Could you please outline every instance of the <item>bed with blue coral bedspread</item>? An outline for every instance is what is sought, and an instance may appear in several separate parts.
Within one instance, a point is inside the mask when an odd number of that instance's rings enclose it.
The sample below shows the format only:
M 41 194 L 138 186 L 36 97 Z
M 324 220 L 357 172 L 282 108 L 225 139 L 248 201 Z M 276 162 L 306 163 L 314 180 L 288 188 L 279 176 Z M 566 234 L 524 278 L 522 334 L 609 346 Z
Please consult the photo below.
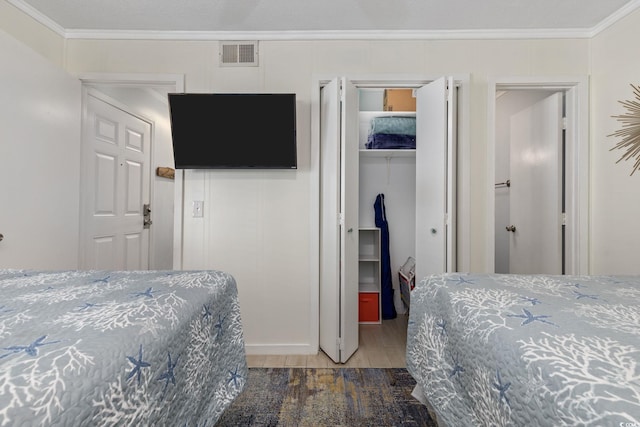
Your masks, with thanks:
M 451 426 L 557 426 L 561 425 L 598 426 L 640 425 L 640 277 L 592 277 L 529 275 L 480 275 L 446 274 L 426 278 L 412 290 L 407 347 L 407 368 L 417 382 L 416 397 L 422 394 L 435 412 L 440 424 Z
M 0 426 L 106 426 L 110 425 L 135 426 L 212 426 L 245 386 L 247 370 L 236 284 L 230 275 L 218 271 L 182 272 L 173 271 L 123 272 L 88 271 L 48 272 L 0 270 Z

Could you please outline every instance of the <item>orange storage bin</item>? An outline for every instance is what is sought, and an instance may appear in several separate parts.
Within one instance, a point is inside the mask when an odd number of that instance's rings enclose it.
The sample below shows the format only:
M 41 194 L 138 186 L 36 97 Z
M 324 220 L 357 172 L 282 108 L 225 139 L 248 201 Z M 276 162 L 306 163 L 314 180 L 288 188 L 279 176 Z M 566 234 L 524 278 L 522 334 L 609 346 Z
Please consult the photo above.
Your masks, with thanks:
M 379 322 L 379 293 L 360 292 L 359 295 L 359 322 Z

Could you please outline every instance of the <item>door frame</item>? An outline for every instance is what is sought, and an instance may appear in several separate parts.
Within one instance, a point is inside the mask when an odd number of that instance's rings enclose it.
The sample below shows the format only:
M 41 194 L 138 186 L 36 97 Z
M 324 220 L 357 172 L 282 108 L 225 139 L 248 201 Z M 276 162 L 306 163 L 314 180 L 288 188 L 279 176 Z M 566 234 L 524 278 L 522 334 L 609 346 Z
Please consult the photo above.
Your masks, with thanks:
M 84 143 L 84 126 L 87 115 L 87 108 L 85 100 L 86 94 L 89 89 L 96 89 L 100 91 L 99 86 L 109 86 L 123 88 L 147 89 L 158 88 L 166 88 L 179 93 L 184 92 L 185 84 L 185 74 L 162 74 L 112 73 L 80 73 L 75 76 L 81 81 L 81 143 Z M 154 188 L 154 180 L 155 170 L 153 166 L 156 162 L 154 149 L 155 125 L 154 121 L 147 118 L 138 111 L 132 111 L 117 100 L 115 100 L 123 110 L 151 124 L 151 137 L 150 144 L 151 148 L 150 159 L 150 203 L 153 203 L 155 193 Z M 149 235 L 149 269 L 155 256 L 154 240 L 155 230 L 152 226 Z M 174 261 L 176 256 L 175 242 L 182 242 L 181 226 L 178 230 L 175 226 L 176 222 L 175 212 L 183 212 L 176 207 L 174 211 Z M 176 172 L 174 197 L 178 195 L 182 196 L 182 181 Z M 83 225 L 84 219 L 80 216 L 80 223 L 79 238 L 82 239 Z M 82 254 L 78 253 L 78 262 L 81 261 Z M 183 252 L 180 245 L 180 254 Z M 82 211 L 79 205 L 80 215 Z
M 588 207 L 589 185 L 589 81 L 587 76 L 555 77 L 539 77 L 496 77 L 489 79 L 487 97 L 487 164 L 486 187 L 487 212 L 485 228 L 487 232 L 486 239 L 486 272 L 495 272 L 495 182 L 495 150 L 496 92 L 502 90 L 551 90 L 564 91 L 566 98 L 566 115 L 567 119 L 565 164 L 566 168 L 566 244 L 565 251 L 566 275 L 586 275 L 589 271 L 589 212 Z
M 320 158 L 320 90 L 335 77 L 344 76 L 358 88 L 413 87 L 429 83 L 443 76 L 443 74 L 433 75 L 397 74 L 353 75 L 338 73 L 330 74 L 314 75 L 312 79 L 311 98 L 311 129 L 309 202 L 311 215 L 310 222 L 310 299 L 309 314 L 310 336 L 310 349 L 313 354 L 319 350 L 320 321 L 319 303 L 320 283 L 320 253 L 321 237 L 320 233 L 321 213 L 320 175 L 321 171 Z M 470 94 L 470 74 L 449 74 L 458 88 L 457 119 L 457 198 L 456 202 L 457 212 L 457 232 L 456 257 L 458 269 L 462 271 L 468 271 L 470 266 L 470 210 L 470 152 L 469 129 Z

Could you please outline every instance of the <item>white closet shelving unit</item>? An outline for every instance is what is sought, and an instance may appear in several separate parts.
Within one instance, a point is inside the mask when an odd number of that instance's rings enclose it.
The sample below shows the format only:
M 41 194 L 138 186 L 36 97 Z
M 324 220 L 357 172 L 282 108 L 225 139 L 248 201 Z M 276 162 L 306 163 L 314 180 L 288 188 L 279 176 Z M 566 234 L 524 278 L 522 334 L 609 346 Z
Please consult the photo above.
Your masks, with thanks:
M 380 229 L 376 227 L 359 228 L 359 276 L 359 310 L 365 311 L 359 315 L 360 323 L 381 323 L 381 238 Z

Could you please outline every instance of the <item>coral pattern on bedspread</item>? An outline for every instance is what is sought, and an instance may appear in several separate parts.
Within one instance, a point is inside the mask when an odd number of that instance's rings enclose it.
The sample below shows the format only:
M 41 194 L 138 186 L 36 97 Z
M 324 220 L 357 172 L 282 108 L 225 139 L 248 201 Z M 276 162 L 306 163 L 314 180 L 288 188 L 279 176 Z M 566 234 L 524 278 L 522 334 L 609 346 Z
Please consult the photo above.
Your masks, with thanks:
M 27 425 L 68 426 L 143 426 L 213 426 L 223 412 L 244 388 L 247 370 L 236 284 L 230 274 L 214 271 L 179 272 L 175 271 L 124 272 L 90 271 L 40 272 L 0 269 L 0 426 Z
M 412 290 L 407 349 L 407 367 L 443 423 L 450 426 L 560 426 L 601 426 L 640 425 L 640 277 L 595 277 L 528 275 L 469 275 L 456 273 L 427 277 Z

